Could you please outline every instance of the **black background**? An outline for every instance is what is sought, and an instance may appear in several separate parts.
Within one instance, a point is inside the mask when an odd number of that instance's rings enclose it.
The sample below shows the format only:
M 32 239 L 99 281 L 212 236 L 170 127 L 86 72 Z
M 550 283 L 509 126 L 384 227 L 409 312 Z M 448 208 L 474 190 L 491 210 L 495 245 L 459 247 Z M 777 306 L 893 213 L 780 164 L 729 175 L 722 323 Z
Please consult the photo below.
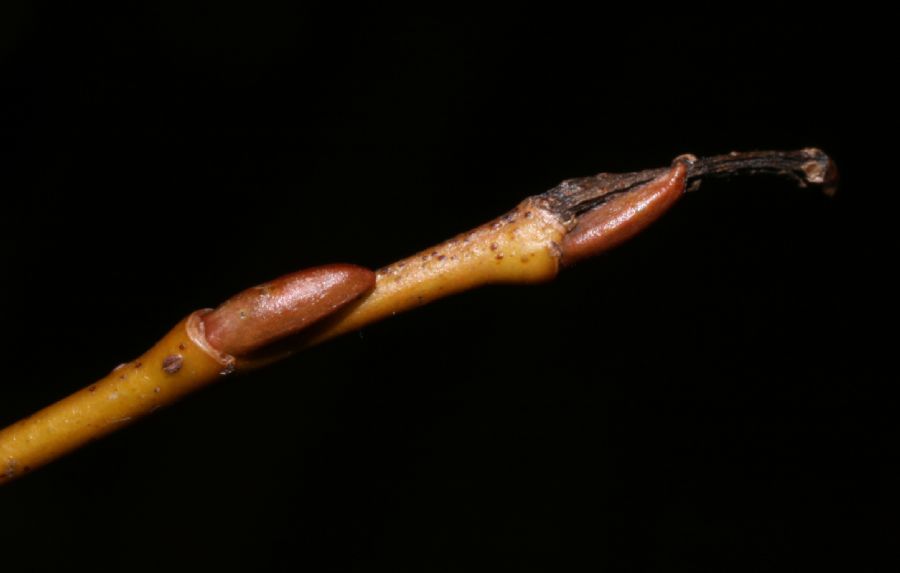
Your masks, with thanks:
M 0 490 L 0 566 L 4 571 L 69 569 L 154 571 L 182 566 L 230 570 L 433 570 L 788 571 L 838 564 L 879 568 L 878 550 L 898 533 L 885 523 L 894 457 L 885 437 L 891 409 L 867 329 L 880 290 L 868 265 L 892 261 L 874 254 L 869 236 L 881 207 L 863 207 L 865 193 L 888 186 L 886 169 L 872 167 L 878 132 L 889 130 L 883 81 L 891 59 L 872 27 L 885 16 L 826 12 L 823 7 L 787 14 L 756 3 L 743 14 L 725 14 L 701 5 L 661 14 L 646 6 L 626 15 L 599 6 L 591 13 L 518 8 L 507 12 L 318 8 L 286 2 L 123 3 L 57 6 L 5 1 L 0 12 L 0 246 L 3 329 L 0 423 L 5 425 L 97 379 L 118 363 L 139 354 L 188 312 L 217 303 L 240 289 L 305 266 L 344 261 L 376 268 L 470 228 L 569 177 L 663 166 L 679 153 L 712 154 L 737 149 L 821 147 L 833 155 L 843 174 L 843 194 L 834 200 L 774 178 L 712 183 L 683 199 L 660 223 L 624 247 L 537 287 L 495 287 L 461 295 L 365 329 L 251 376 L 229 380 Z

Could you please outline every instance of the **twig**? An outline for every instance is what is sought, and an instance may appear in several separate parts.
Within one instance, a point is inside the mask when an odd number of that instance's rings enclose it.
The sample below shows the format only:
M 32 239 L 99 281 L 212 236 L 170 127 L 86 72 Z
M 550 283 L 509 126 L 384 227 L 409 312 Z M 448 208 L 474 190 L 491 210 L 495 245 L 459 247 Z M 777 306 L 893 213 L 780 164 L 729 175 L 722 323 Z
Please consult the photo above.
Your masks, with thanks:
M 828 157 L 816 148 L 797 151 L 734 153 L 701 159 L 688 155 L 678 156 L 670 167 L 623 174 L 604 174 L 566 181 L 543 194 L 527 198 L 509 213 L 437 246 L 373 272 L 350 265 L 331 265 L 294 273 L 240 293 L 216 309 L 193 312 L 144 355 L 118 367 L 100 381 L 0 431 L 0 484 L 6 483 L 139 418 L 224 375 L 252 370 L 334 337 L 444 297 L 491 283 L 524 284 L 553 280 L 559 270 L 604 251 L 640 232 L 665 212 L 687 190 L 693 190 L 706 178 L 766 174 L 790 177 L 802 185 L 820 183 L 829 195 L 834 189 L 837 173 Z

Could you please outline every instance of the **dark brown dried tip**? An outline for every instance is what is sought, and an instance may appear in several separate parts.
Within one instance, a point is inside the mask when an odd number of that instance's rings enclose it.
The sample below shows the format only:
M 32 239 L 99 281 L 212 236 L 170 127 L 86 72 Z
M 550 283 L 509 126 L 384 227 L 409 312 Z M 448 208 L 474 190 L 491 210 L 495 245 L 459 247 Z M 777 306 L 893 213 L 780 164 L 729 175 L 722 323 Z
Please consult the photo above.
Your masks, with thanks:
M 804 187 L 808 184 L 821 185 L 824 193 L 830 196 L 836 192 L 838 176 L 836 166 L 826 153 L 816 148 L 808 148 L 794 151 L 771 151 L 733 152 L 728 154 L 697 159 L 691 162 L 688 171 L 688 190 L 695 190 L 703 179 L 719 177 L 729 177 L 764 174 L 786 177 L 794 180 L 799 185 Z
M 203 317 L 207 341 L 216 350 L 239 358 L 247 356 L 306 328 L 374 288 L 376 275 L 368 269 L 348 264 L 332 264 L 298 271 L 243 291 Z

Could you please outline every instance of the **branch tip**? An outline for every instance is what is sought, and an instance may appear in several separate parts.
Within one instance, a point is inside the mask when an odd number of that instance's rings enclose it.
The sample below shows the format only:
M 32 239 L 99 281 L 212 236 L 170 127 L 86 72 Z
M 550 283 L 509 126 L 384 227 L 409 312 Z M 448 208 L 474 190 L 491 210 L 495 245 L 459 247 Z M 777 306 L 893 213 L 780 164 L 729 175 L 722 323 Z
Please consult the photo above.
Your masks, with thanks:
M 698 189 L 702 181 L 711 178 L 728 178 L 740 176 L 771 175 L 790 178 L 802 187 L 812 184 L 822 186 L 822 191 L 829 196 L 833 196 L 837 188 L 837 168 L 828 155 L 817 147 L 791 151 L 763 151 L 737 152 L 701 158 L 691 154 L 683 154 L 673 160 L 672 165 L 683 164 L 687 167 L 686 190 L 691 191 Z M 594 176 L 565 180 L 557 186 L 539 196 L 549 210 L 565 221 L 570 221 L 606 201 L 612 196 L 634 190 L 665 174 L 670 168 L 658 168 L 628 173 L 602 173 Z
M 807 148 L 793 151 L 766 151 L 736 152 L 699 159 L 691 163 L 688 172 L 688 190 L 692 191 L 698 189 L 700 181 L 710 178 L 729 178 L 737 176 L 772 175 L 790 178 L 800 186 L 805 187 L 810 184 L 822 186 L 822 190 L 826 195 L 833 196 L 837 187 L 837 168 L 828 155 L 818 148 Z

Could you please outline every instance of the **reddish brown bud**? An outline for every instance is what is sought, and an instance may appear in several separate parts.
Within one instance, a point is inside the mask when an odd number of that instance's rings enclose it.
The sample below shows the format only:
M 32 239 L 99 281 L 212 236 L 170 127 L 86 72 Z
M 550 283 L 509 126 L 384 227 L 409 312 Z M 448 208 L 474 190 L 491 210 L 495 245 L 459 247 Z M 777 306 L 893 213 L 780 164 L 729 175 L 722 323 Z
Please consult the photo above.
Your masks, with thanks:
M 605 202 L 580 216 L 574 229 L 566 235 L 561 244 L 562 259 L 560 263 L 564 266 L 569 266 L 583 259 L 603 252 L 625 241 L 641 231 L 661 216 L 684 193 L 687 169 L 686 162 L 678 161 L 669 171 L 635 189 L 614 195 Z
M 293 335 L 351 302 L 374 287 L 376 275 L 368 269 L 348 264 L 333 264 L 303 270 L 286 275 L 264 284 L 250 288 L 236 295 L 203 317 L 206 337 L 209 344 L 218 351 L 238 357 L 244 357 L 286 337 Z

